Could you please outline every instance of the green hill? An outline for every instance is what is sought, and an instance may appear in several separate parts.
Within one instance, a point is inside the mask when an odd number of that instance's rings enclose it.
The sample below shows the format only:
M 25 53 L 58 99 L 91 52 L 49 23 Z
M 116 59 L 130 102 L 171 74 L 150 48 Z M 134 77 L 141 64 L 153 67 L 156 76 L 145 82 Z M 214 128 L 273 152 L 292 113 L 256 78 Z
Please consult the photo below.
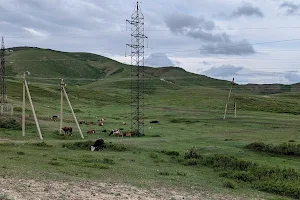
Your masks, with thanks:
M 68 90 L 72 95 L 72 101 L 88 102 L 97 105 L 116 104 L 129 104 L 130 100 L 131 76 L 131 66 L 113 60 L 99 55 L 87 53 L 70 53 L 38 48 L 26 47 L 17 47 L 8 49 L 6 56 L 8 76 L 12 76 L 8 83 L 8 95 L 10 99 L 21 103 L 22 93 L 21 77 L 24 71 L 29 71 L 32 73 L 27 77 L 34 97 L 37 101 L 50 103 L 54 99 L 59 99 L 59 88 L 60 78 L 64 78 L 68 86 Z M 176 67 L 169 67 L 157 68 L 145 67 L 145 85 L 146 105 L 151 106 L 184 107 L 204 109 L 213 109 L 222 110 L 225 104 L 230 86 L 230 82 L 211 78 L 187 72 L 183 69 Z M 252 111 L 262 111 L 282 113 L 291 113 L 296 114 L 300 113 L 300 105 L 298 102 L 298 84 L 292 85 L 280 85 L 276 84 L 262 85 L 249 84 L 247 85 L 236 85 L 234 90 L 237 103 L 238 109 Z

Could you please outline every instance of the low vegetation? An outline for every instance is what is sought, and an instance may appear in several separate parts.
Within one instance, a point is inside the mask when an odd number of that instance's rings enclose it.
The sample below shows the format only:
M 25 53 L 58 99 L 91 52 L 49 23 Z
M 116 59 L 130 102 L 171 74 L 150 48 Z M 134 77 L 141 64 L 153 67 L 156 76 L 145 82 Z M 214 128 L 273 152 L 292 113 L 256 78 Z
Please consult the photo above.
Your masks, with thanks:
M 216 169 L 219 171 L 221 177 L 235 180 L 241 183 L 247 184 L 256 189 L 280 195 L 300 199 L 300 173 L 295 170 L 291 168 L 285 168 L 266 166 L 260 165 L 254 162 L 241 159 L 232 156 L 222 155 L 217 154 L 208 156 L 202 156 L 195 149 L 194 147 L 186 153 L 185 158 L 188 161 L 184 161 L 185 164 L 196 165 L 200 165 Z M 226 181 L 223 187 L 236 188 L 234 183 Z
M 281 155 L 296 156 L 300 156 L 300 144 L 290 143 L 284 143 L 277 145 L 270 144 L 266 144 L 262 142 L 255 142 L 246 146 L 247 149 L 258 152 L 264 153 L 268 153 L 276 155 Z

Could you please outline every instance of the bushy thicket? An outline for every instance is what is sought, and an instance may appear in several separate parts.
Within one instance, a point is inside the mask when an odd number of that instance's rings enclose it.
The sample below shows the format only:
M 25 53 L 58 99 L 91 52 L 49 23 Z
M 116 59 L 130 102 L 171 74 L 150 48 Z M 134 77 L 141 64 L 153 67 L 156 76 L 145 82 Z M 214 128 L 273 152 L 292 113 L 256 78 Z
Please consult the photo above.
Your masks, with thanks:
M 281 155 L 291 155 L 300 156 L 300 144 L 288 143 L 284 143 L 277 145 L 270 144 L 266 144 L 262 142 L 255 142 L 246 146 L 246 148 L 251 150 L 259 152 L 263 152 L 272 154 Z
M 200 165 L 209 167 L 220 170 L 220 176 L 230 179 L 249 184 L 253 188 L 275 194 L 296 198 L 300 198 L 300 173 L 293 169 L 289 168 L 284 168 L 265 166 L 259 165 L 256 163 L 237 158 L 232 156 L 222 155 L 213 155 L 205 156 L 201 155 L 197 149 L 194 147 L 186 153 L 185 157 L 184 164 L 193 165 Z
M 0 119 L 0 128 L 8 129 L 13 130 L 21 130 L 21 125 L 14 119 Z
M 94 143 L 94 141 L 79 141 L 81 142 L 65 143 L 61 146 L 64 148 L 67 148 L 73 150 L 89 150 L 91 145 L 95 144 Z M 104 143 L 104 147 L 109 150 L 114 151 L 122 152 L 123 151 L 127 151 L 128 149 L 127 147 L 121 144 L 114 144 L 111 142 L 107 143 Z

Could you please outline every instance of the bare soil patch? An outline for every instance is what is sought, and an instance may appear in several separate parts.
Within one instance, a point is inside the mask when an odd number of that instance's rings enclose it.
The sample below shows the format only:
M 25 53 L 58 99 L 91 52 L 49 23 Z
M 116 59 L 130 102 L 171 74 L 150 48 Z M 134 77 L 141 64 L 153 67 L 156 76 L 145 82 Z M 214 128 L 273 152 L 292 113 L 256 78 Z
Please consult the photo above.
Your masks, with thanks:
M 244 200 L 249 198 L 243 197 L 235 197 L 227 195 L 213 194 L 203 191 L 187 192 L 166 188 L 159 188 L 147 190 L 127 185 L 98 182 L 93 181 L 71 182 L 62 182 L 58 181 L 25 179 L 9 178 L 0 178 L 0 199 L 19 200 L 39 200 L 37 199 L 48 200 L 64 199 L 71 200 L 115 200 L 119 199 L 130 200 L 169 200 L 167 199 L 177 200 L 181 199 L 188 200 L 225 200 L 229 199 L 234 200 Z

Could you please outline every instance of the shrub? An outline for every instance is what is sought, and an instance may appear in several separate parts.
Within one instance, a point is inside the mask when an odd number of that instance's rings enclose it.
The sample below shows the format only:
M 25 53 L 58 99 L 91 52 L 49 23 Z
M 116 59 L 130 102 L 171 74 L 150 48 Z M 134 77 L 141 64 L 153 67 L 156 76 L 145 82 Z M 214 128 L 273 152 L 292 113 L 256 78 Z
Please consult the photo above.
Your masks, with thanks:
M 157 159 L 158 158 L 158 154 L 152 152 L 148 155 L 152 158 Z
M 283 143 L 279 145 L 266 144 L 261 142 L 255 142 L 246 146 L 246 148 L 251 150 L 259 152 L 263 152 L 278 155 L 293 155 L 300 156 L 300 144 L 287 143 Z
M 177 175 L 182 176 L 186 176 L 187 174 L 185 172 L 177 171 Z
M 106 146 L 106 148 L 111 150 L 114 151 L 123 152 L 121 151 L 126 151 L 129 149 L 127 147 L 121 144 L 114 144 L 111 142 L 109 142 Z
M 184 157 L 185 159 L 189 159 L 193 158 L 198 159 L 202 157 L 201 153 L 200 155 L 200 150 L 195 147 L 192 147 L 191 149 L 186 152 Z
M 176 151 L 173 151 L 163 150 L 160 152 L 170 156 L 179 156 L 180 153 Z
M 0 119 L 0 128 L 8 129 L 13 130 L 21 130 L 22 128 L 20 124 L 14 119 Z
M 23 152 L 17 152 L 18 155 L 25 155 L 25 153 Z
M 36 147 L 49 148 L 54 147 L 51 145 L 46 144 L 43 140 L 43 142 L 33 143 L 29 144 Z
M 150 137 L 162 137 L 160 135 L 156 134 L 157 135 L 153 135 Z
M 226 180 L 223 182 L 223 186 L 227 188 L 234 189 L 238 188 L 237 187 L 236 183 L 234 181 L 230 180 Z
M 48 164 L 55 166 L 63 166 L 63 164 L 57 161 L 49 161 Z
M 168 176 L 172 174 L 166 171 L 161 171 L 163 172 L 159 172 L 159 176 L 160 175 Z
M 82 142 L 66 143 L 62 144 L 63 149 L 64 148 L 67 148 L 73 150 L 89 150 L 91 145 L 93 145 L 94 142 L 92 141 L 82 141 Z

